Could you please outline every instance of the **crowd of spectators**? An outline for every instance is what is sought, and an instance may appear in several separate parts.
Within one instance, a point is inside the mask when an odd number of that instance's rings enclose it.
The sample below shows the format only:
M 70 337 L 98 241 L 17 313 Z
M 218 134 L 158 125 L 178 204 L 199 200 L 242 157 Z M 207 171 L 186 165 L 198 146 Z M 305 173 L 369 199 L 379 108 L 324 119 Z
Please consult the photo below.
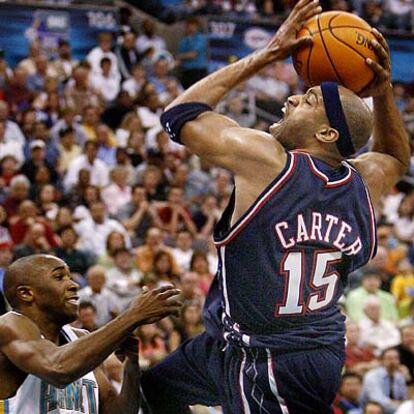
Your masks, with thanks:
M 287 16 L 296 0 L 155 0 L 145 0 L 129 1 L 137 6 L 169 23 L 195 14 L 202 15 L 225 15 L 232 18 L 245 19 L 282 19 Z M 339 10 L 358 14 L 372 25 L 381 29 L 388 29 L 402 31 L 411 31 L 413 27 L 413 10 L 414 4 L 412 0 L 319 0 L 324 11 Z
M 53 254 L 66 261 L 80 287 L 81 304 L 77 326 L 93 331 L 121 313 L 144 285 L 151 288 L 172 282 L 179 287 L 184 305 L 180 317 L 165 319 L 159 323 L 142 327 L 137 333 L 140 339 L 140 362 L 143 369 L 153 366 L 185 341 L 203 331 L 202 306 L 217 266 L 217 255 L 212 240 L 213 229 L 229 199 L 233 185 L 230 173 L 207 164 L 181 146 L 170 141 L 160 126 L 159 118 L 162 111 L 179 93 L 206 74 L 207 66 L 206 41 L 196 18 L 189 18 L 177 51 L 167 51 L 165 40 L 158 35 L 153 21 L 142 21 L 138 35 L 124 25 L 123 37 L 116 39 L 109 33 L 100 33 L 96 47 L 80 62 L 72 58 L 70 42 L 60 40 L 57 59 L 50 61 L 37 40 L 31 44 L 26 58 L 11 68 L 0 54 L 0 287 L 5 270 L 12 260 L 35 253 Z M 414 376 L 414 167 L 412 163 L 411 172 L 384 201 L 377 213 L 379 241 L 378 255 L 368 266 L 352 275 L 349 290 L 341 303 L 347 316 L 347 353 L 344 374 L 335 404 L 335 414 L 412 413 L 414 403 L 409 399 Z M 237 120 L 243 126 L 266 130 L 280 115 L 280 109 L 287 96 L 304 88 L 290 64 L 279 62 L 266 68 L 227 96 L 217 109 Z M 411 138 L 414 133 L 414 97 L 408 84 L 396 83 L 394 87 L 395 98 Z M 106 370 L 114 385 L 120 387 L 122 364 L 111 358 L 106 365 Z M 0 315 L 8 309 L 0 290 Z

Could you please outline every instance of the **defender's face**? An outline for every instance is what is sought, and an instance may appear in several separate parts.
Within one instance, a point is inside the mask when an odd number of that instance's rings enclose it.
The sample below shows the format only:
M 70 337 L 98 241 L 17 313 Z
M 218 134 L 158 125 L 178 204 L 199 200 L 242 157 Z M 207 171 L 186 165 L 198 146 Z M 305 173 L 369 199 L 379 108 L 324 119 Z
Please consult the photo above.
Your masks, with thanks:
M 63 325 L 72 322 L 77 319 L 78 313 L 79 297 L 78 293 L 79 285 L 73 281 L 69 268 L 62 260 L 51 258 L 50 262 L 44 268 L 43 275 L 39 275 L 39 282 L 34 290 L 35 300 L 39 308 L 47 315 L 51 315 L 53 319 Z
M 320 126 L 326 119 L 321 91 L 319 87 L 314 87 L 307 90 L 304 95 L 294 95 L 289 97 L 282 108 L 283 116 L 280 121 L 270 126 L 270 132 L 286 149 L 293 149 L 298 147 L 305 134 L 308 136 L 316 132 Z

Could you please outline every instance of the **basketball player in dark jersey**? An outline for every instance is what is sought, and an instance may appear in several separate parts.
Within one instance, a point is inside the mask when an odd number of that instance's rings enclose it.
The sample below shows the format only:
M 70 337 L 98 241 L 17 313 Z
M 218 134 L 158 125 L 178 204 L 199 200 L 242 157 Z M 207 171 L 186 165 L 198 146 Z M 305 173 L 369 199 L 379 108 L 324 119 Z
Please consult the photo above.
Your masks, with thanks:
M 269 133 L 240 127 L 236 122 L 212 110 L 225 94 L 270 63 L 285 59 L 297 48 L 310 43 L 310 39 L 296 39 L 296 32 L 307 19 L 321 11 L 316 0 L 300 0 L 267 47 L 233 64 L 221 69 L 195 84 L 176 99 L 162 116 L 162 124 L 172 139 L 185 145 L 204 160 L 234 172 L 235 190 L 215 230 L 214 238 L 219 252 L 219 267 L 206 301 L 204 313 L 206 332 L 182 345 L 174 354 L 142 376 L 142 388 L 153 414 L 187 413 L 191 404 L 222 405 L 225 414 L 328 414 L 337 389 L 344 360 L 344 317 L 336 304 L 345 287 L 348 273 L 369 262 L 377 247 L 374 207 L 408 169 L 410 156 L 408 141 L 391 89 L 389 51 L 384 38 L 374 29 L 375 41 L 370 42 L 379 59 L 379 64 L 367 59 L 366 64 L 376 73 L 376 80 L 364 94 L 373 96 L 374 106 L 373 115 L 360 97 L 332 82 L 308 89 L 305 95 L 290 96 L 285 104 L 283 120 L 271 126 Z M 367 143 L 373 132 L 370 151 L 356 158 L 350 157 Z

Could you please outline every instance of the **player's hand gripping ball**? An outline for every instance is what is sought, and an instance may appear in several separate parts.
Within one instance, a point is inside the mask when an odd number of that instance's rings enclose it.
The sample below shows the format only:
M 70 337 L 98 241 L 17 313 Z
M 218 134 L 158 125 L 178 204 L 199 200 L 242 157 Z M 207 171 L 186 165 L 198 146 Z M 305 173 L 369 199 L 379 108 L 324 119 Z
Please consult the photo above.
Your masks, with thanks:
M 333 11 L 316 15 L 307 21 L 297 33 L 297 38 L 311 36 L 312 40 L 311 44 L 295 51 L 293 55 L 294 67 L 307 86 L 319 85 L 322 81 L 334 81 L 359 94 L 375 80 L 375 74 L 366 62 L 367 57 L 378 63 L 378 58 L 372 46 L 371 41 L 376 39 L 369 24 L 362 19 L 352 14 L 344 12 Z

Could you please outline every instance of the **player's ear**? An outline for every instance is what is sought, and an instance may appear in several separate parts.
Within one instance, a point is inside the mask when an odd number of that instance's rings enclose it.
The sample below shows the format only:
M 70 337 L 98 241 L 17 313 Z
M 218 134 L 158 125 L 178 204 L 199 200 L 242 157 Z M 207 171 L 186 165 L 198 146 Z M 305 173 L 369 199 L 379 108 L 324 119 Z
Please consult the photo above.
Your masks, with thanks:
M 333 143 L 337 141 L 339 137 L 339 134 L 337 130 L 333 128 L 328 125 L 322 125 L 318 131 L 316 132 L 315 136 L 320 142 L 330 144 L 328 143 Z
M 33 291 L 31 287 L 26 285 L 21 285 L 17 287 L 17 297 L 22 301 L 28 303 L 30 303 L 34 301 L 34 295 Z

